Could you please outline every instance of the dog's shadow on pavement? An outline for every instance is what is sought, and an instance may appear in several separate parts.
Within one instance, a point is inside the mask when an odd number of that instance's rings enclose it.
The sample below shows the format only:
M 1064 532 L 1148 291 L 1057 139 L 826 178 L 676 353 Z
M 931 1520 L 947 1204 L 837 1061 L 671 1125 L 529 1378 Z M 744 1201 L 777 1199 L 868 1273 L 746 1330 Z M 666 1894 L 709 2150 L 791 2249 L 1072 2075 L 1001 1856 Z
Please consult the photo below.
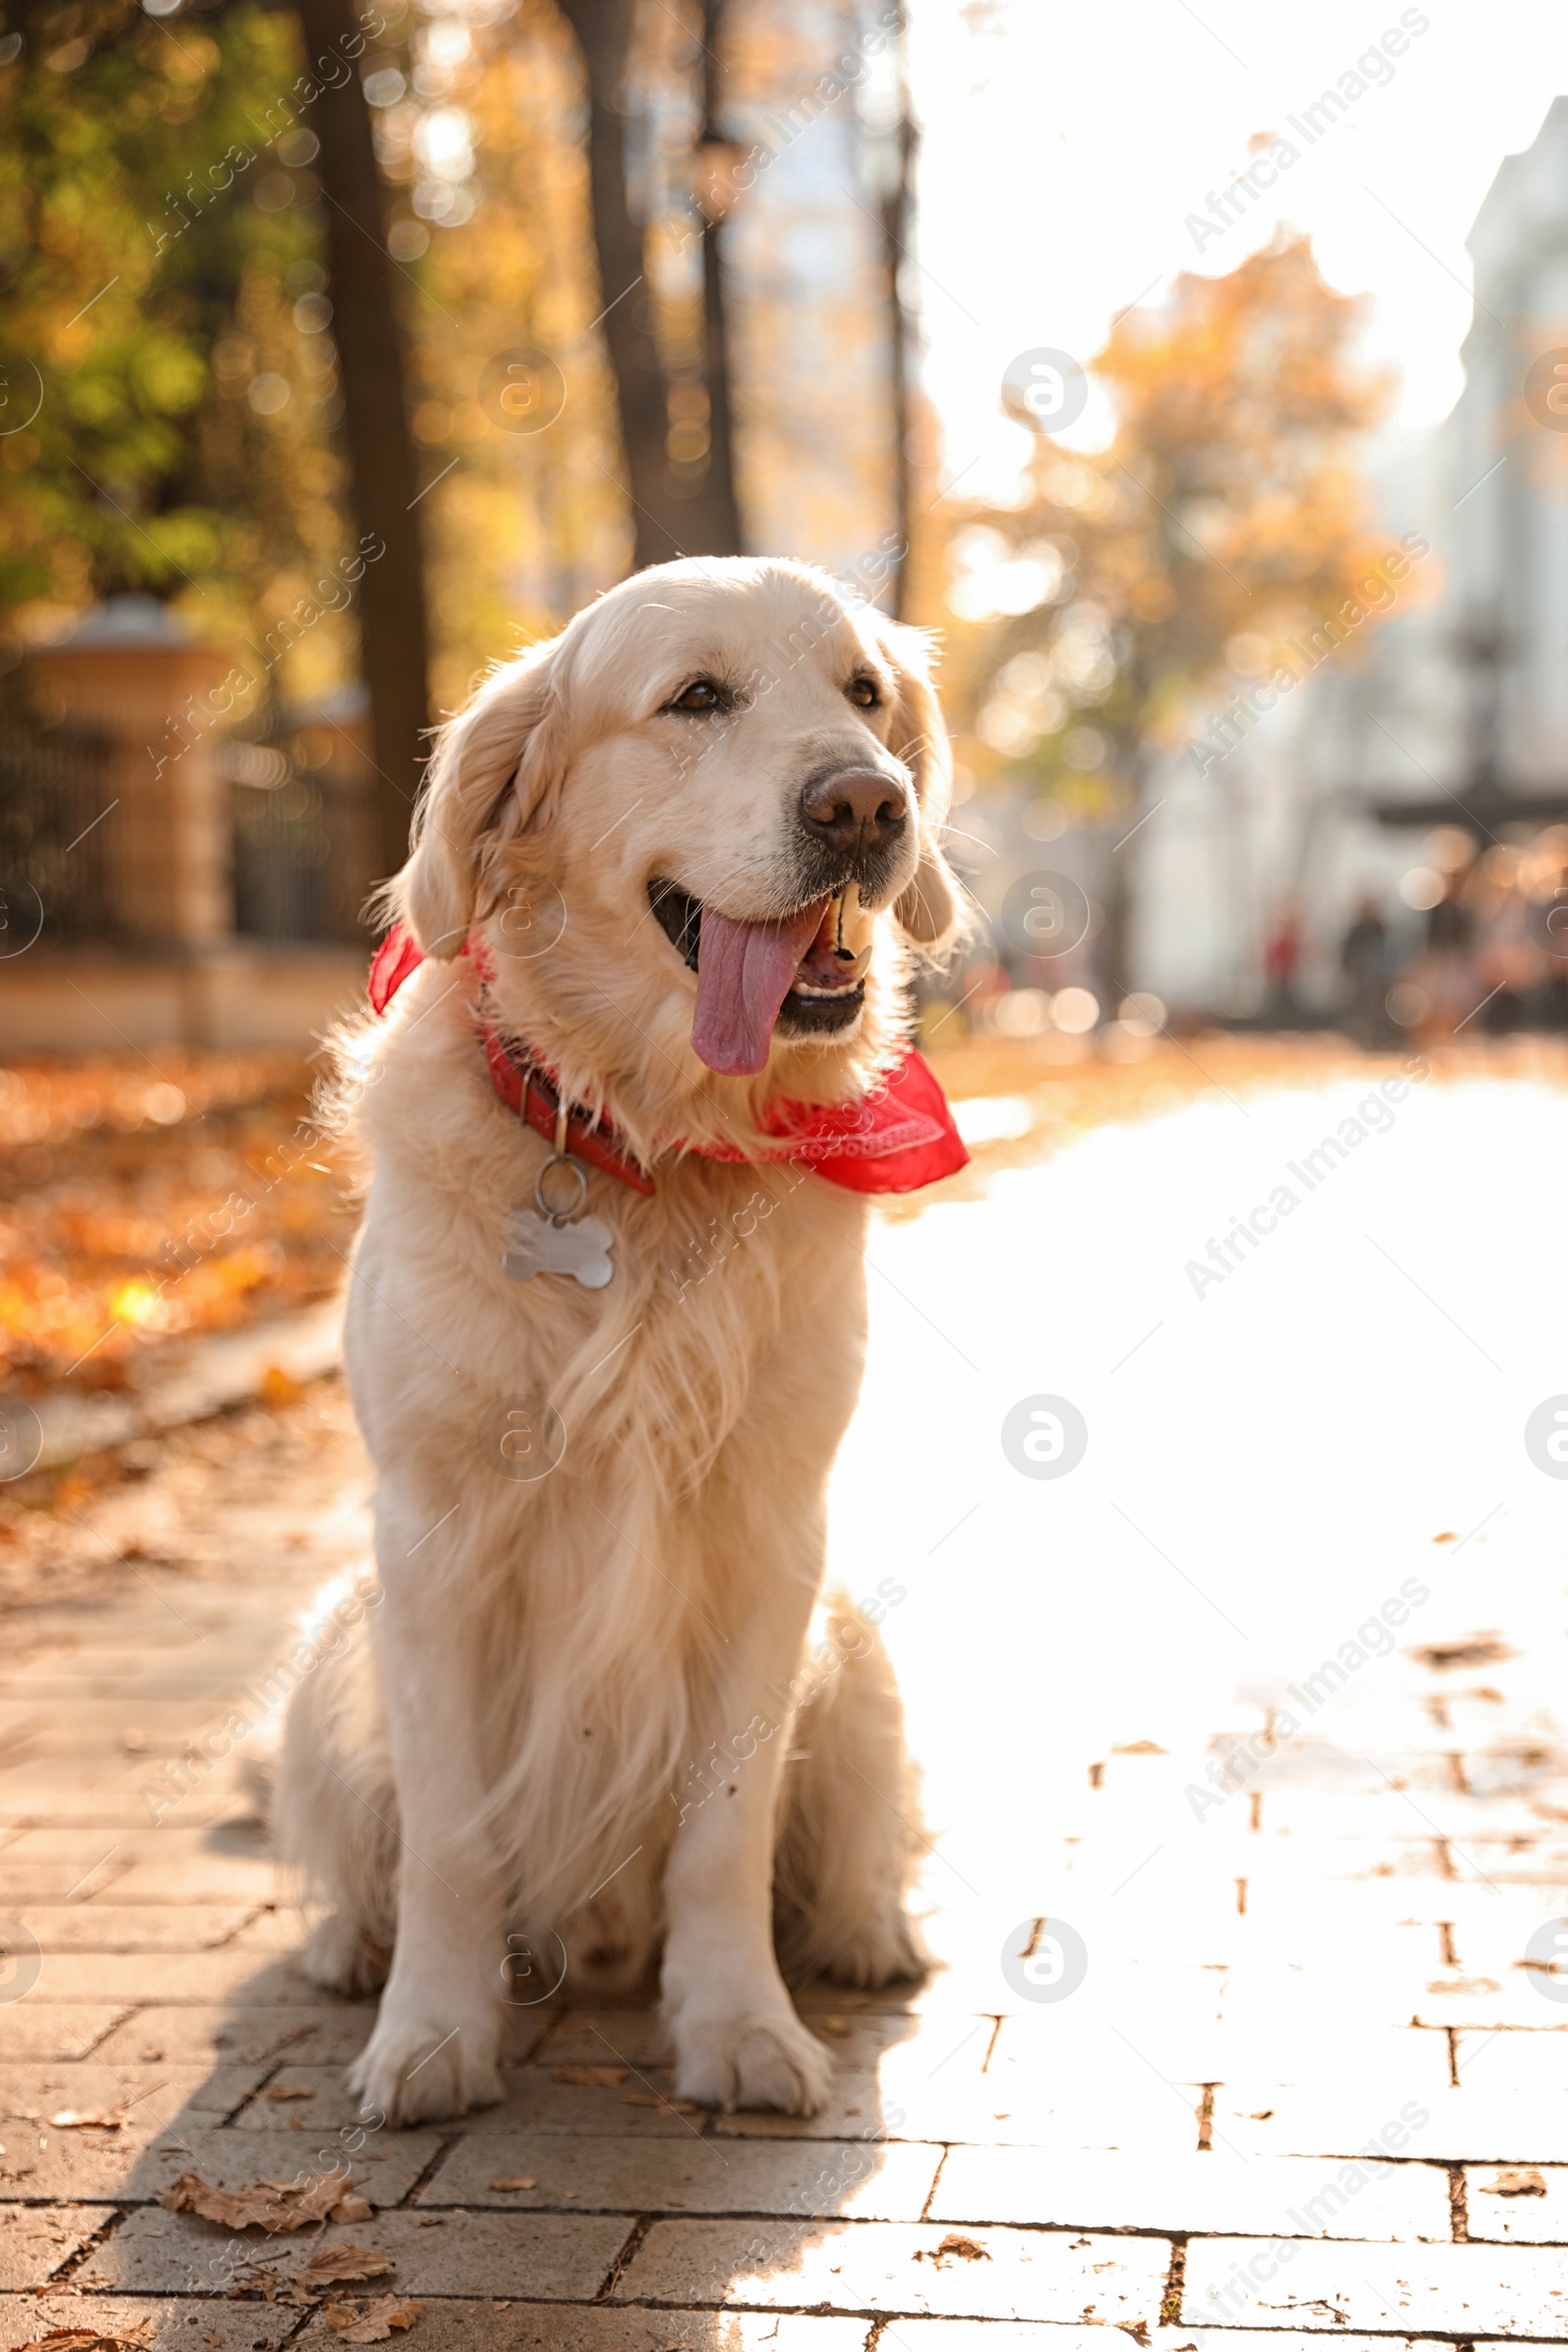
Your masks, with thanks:
M 486 2341 L 556 2344 L 549 2310 L 572 2305 L 576 2344 L 611 2347 L 725 2346 L 733 2339 L 724 2307 L 817 2300 L 822 2288 L 792 2283 L 846 2221 L 918 2219 L 941 2162 L 929 2117 L 910 2119 L 908 2086 L 940 2062 L 909 1986 L 874 1998 L 821 1985 L 804 1991 L 801 2011 L 836 2061 L 828 2102 L 816 2117 L 710 2113 L 674 2098 L 664 2042 L 652 2002 L 587 2007 L 556 1998 L 507 2012 L 501 2104 L 444 2124 L 404 2131 L 360 2106 L 344 2076 L 374 2027 L 376 2002 L 341 2000 L 308 1984 L 296 1965 L 307 1923 L 282 1904 L 257 1912 L 241 1942 L 122 1956 L 118 2019 L 82 2051 L 88 2013 L 49 2002 L 35 2010 L 37 2057 L 7 2066 L 8 2154 L 0 2157 L 11 2255 L 0 2287 L 48 2290 L 40 2310 L 136 2344 L 271 2346 L 328 2300 L 412 2299 L 461 2312 L 488 2304 Z M 260 1823 L 231 1820 L 197 1832 L 207 1874 L 253 1870 L 266 1851 Z M 522 2332 L 491 2334 L 507 2305 Z M 638 2305 L 665 2315 L 645 2339 Z

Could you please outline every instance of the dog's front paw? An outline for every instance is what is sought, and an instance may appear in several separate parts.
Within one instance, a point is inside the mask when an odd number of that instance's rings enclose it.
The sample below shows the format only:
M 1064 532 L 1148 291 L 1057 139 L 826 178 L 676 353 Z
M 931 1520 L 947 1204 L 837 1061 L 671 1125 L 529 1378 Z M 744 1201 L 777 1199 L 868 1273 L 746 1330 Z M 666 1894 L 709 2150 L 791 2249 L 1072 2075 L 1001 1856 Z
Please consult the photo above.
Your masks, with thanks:
M 376 2109 L 395 2127 L 459 2116 L 471 2108 L 496 2105 L 502 2094 L 497 2063 L 498 2032 L 494 2016 L 476 2015 L 456 2022 L 431 2003 L 426 2014 L 417 2007 L 397 2002 L 388 1994 L 367 2049 L 348 2071 L 348 2084 L 363 2106 Z
M 826 1974 L 838 1984 L 870 1988 L 881 1987 L 894 1981 L 918 1980 L 929 1974 L 933 1964 L 919 1932 L 901 1903 L 892 1903 L 847 1935 L 827 1964 Z
M 350 1998 L 377 1991 L 386 1981 L 388 1955 L 376 1946 L 354 1920 L 342 1913 L 331 1913 L 318 1923 L 298 1962 L 302 1974 L 313 1984 Z
M 825 2101 L 832 2070 L 827 2052 L 790 2011 L 770 2011 L 720 2017 L 688 2017 L 675 2026 L 676 2096 L 720 2109 L 775 2109 L 791 2115 L 813 2115 Z

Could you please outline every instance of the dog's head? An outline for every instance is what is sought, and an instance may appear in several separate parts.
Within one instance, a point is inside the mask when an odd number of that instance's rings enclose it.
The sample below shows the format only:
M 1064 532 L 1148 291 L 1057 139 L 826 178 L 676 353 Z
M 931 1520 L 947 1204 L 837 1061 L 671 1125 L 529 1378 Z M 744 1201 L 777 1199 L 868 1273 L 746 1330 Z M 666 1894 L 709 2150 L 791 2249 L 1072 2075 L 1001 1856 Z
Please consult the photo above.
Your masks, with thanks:
M 948 942 L 959 922 L 958 891 L 939 846 L 951 781 L 947 743 L 919 635 L 852 601 L 824 574 L 795 562 L 689 560 L 637 573 L 575 618 L 561 635 L 494 672 L 438 740 L 413 854 L 394 890 L 398 908 L 429 956 L 453 957 L 476 929 L 490 947 L 499 1009 L 586 1102 L 612 1102 L 637 1128 L 707 1094 L 722 1118 L 774 1095 L 833 1100 L 863 1084 L 893 1043 L 907 942 L 929 951 Z

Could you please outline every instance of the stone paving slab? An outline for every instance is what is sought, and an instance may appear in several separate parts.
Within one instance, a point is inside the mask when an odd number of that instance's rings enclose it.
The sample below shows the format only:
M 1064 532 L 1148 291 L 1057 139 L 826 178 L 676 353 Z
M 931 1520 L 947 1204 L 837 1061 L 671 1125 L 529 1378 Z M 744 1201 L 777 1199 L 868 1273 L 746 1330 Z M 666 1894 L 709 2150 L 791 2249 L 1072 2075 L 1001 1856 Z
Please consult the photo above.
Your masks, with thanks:
M 1396 2155 L 1429 2162 L 1568 2164 L 1568 2103 L 1532 2092 L 1491 2094 L 1484 2089 L 1425 2090 L 1396 2106 L 1376 2085 L 1367 2097 L 1347 2090 L 1327 2099 L 1310 2090 L 1271 2089 L 1234 2093 L 1228 2085 L 1215 2099 L 1213 2132 L 1216 2143 L 1232 2145 L 1239 2153 L 1354 2157 L 1376 2142 L 1385 2159 Z M 1252 2095 L 1260 2102 L 1254 2111 L 1245 2103 Z
M 1456 2066 L 1459 2087 L 1476 2092 L 1502 2093 L 1532 2093 L 1543 2098 L 1568 2097 L 1568 2034 L 1560 2031 L 1525 2031 L 1460 2034 L 1456 2038 Z
M 441 2136 L 425 2131 L 358 2132 L 347 2135 L 308 2133 L 287 2144 L 260 2143 L 226 2129 L 178 2127 L 161 2132 L 137 2157 L 115 2202 L 153 2203 L 161 2189 L 186 2172 L 195 2172 L 214 2187 L 236 2190 L 262 2180 L 286 2180 L 340 2172 L 377 2210 L 398 2207 L 441 2151 Z
M 119 2141 L 139 2146 L 160 2132 L 187 2119 L 209 2127 L 234 2112 L 265 2076 L 265 2065 L 222 2065 L 216 2068 L 116 2065 L 95 2060 L 0 2067 L 0 2128 L 10 2151 L 35 2161 L 33 2149 L 19 2139 L 17 2127 L 25 2124 L 49 2136 L 50 2145 L 75 2141 L 79 2134 L 51 2131 L 47 2118 L 60 2111 L 111 2113 L 122 2119 L 113 2136 Z
M 897 2335 L 885 2334 L 881 2340 L 896 2352 L 1107 2352 L 1106 2339 L 1086 2328 L 1039 2324 L 900 2319 Z M 1324 2352 L 1324 2338 L 1296 2331 L 1258 2330 L 1239 2337 L 1235 2330 L 1200 2328 L 1159 2328 L 1134 2338 L 1146 2352 L 1236 2352 L 1239 2342 L 1250 2352 Z M 1347 2335 L 1335 2333 L 1336 2352 L 1453 2352 L 1453 2340 L 1426 2337 Z M 1473 2352 L 1487 2352 L 1487 2347 L 1478 2341 Z
M 0 1902 L 60 1903 L 86 1881 L 95 1899 L 106 1889 L 95 1874 L 101 1871 L 118 1889 L 122 1902 L 261 1903 L 275 1898 L 276 1870 L 255 1830 L 223 1824 L 206 1828 L 166 1819 L 160 1831 L 147 1826 L 134 1837 L 78 1825 L 68 1830 L 24 1829 L 0 1854 Z
M 152 1825 L 140 1789 L 157 1775 L 148 1771 L 144 1758 L 74 1762 L 67 1772 L 56 1757 L 14 1760 L 0 1769 L 0 1828 L 35 1829 L 45 1822 L 61 1828 L 145 1831 Z M 229 1756 L 181 1799 L 178 1820 L 188 1830 L 208 1829 L 250 1810 L 242 1756 Z
M 86 2210 L 40 2204 L 0 2208 L 0 2291 L 13 2292 L 24 2289 L 54 2272 L 90 2239 L 103 2217 Z
M 1350 2168 L 1303 2159 L 1265 2157 L 1235 2159 L 1219 2151 L 1157 2158 L 1084 2151 L 1065 2157 L 1028 2147 L 955 2147 L 948 2151 L 928 2213 L 933 2222 L 1046 2224 L 1087 2230 L 1126 2228 L 1172 2232 L 1320 2236 L 1376 2240 L 1447 2242 L 1451 2234 L 1450 2187 L 1447 2170 L 1420 2164 L 1392 2165 L 1354 2187 L 1341 2177 Z
M 1151 2064 L 1185 2083 L 1222 2083 L 1273 2088 L 1297 2082 L 1302 2072 L 1302 2054 L 1308 2047 L 1313 2054 L 1312 2079 L 1321 2085 L 1348 2083 L 1364 2093 L 1379 2085 L 1399 2098 L 1451 2087 L 1450 2044 L 1440 2030 L 1408 2027 L 1361 2030 L 1338 2026 L 1326 2031 L 1316 2018 L 1300 2024 L 1294 2035 L 1254 2019 L 1245 2024 L 1220 2023 L 1199 2035 L 1165 2036 L 1134 2026 L 1140 2049 Z
M 48 2330 L 62 2328 L 101 2329 L 111 2333 L 148 2325 L 152 2332 L 144 2339 L 154 2352 L 269 2352 L 284 2343 L 298 2324 L 298 2313 L 250 2302 L 235 2304 L 178 2299 L 109 2298 L 74 2293 L 55 2293 L 47 2297 L 0 2295 L 0 2352 L 23 2352 L 23 2348 L 37 2343 Z
M 373 2028 L 375 2010 L 370 2004 L 321 2004 L 312 2006 L 262 2005 L 242 2008 L 207 2004 L 167 2008 L 154 2005 L 136 2009 L 101 2043 L 94 2056 L 115 2065 L 283 2062 L 302 2052 L 340 2068 L 360 2052 Z
M 255 1916 L 255 1906 L 86 1902 L 49 1906 L 26 1904 L 16 1907 L 12 1917 L 30 1934 L 46 1956 L 71 1952 L 100 1955 L 193 1953 L 215 1950 L 231 1942 Z
M 427 2302 L 410 2352 L 470 2352 L 481 2344 L 487 2352 L 865 2352 L 871 2324 L 862 2319 L 590 2308 L 500 2302 Z M 318 2316 L 296 2340 L 312 2352 L 341 2352 L 341 2340 Z
M 722 2137 L 845 2139 L 871 2133 L 912 2139 L 1095 2148 L 1143 2146 L 1179 2152 L 1196 2146 L 1198 2085 L 1175 2092 L 1155 2075 L 1145 2083 L 1124 2082 L 1102 2090 L 1087 2081 L 1056 2097 L 1050 2084 L 993 2084 L 989 2076 L 966 2087 L 952 2084 L 910 2089 L 906 2103 L 869 2074 L 836 2076 L 822 2110 L 810 2119 L 741 2113 L 717 2116 L 712 2129 Z
M 526 2066 L 502 2069 L 503 2102 L 464 2118 L 466 2131 L 476 2138 L 522 2132 L 581 2134 L 686 2140 L 712 2127 L 704 2115 L 685 2113 L 667 2100 L 657 2106 L 632 2103 L 658 2096 L 631 2078 L 622 2085 L 605 2087 L 556 2082 L 542 2068 Z M 797 2139 L 809 2128 L 798 2118 L 797 2131 L 788 2135 Z
M 918 2144 L 722 2143 L 710 2135 L 680 2141 L 540 2133 L 468 2135 L 457 2141 L 414 2200 L 420 2210 L 456 2205 L 524 2211 L 574 2205 L 579 2209 L 650 2214 L 721 2214 L 822 2215 L 913 2222 L 923 2215 L 941 2163 L 942 2149 Z M 531 2189 L 499 2189 L 497 2180 L 534 2179 Z
M 1568 2169 L 1513 2165 L 1468 2168 L 1464 2176 L 1467 2233 L 1470 2241 L 1501 2241 L 1568 2245 Z
M 960 2233 L 926 2225 L 657 2222 L 633 2255 L 614 2290 L 616 2299 L 724 2303 L 800 2310 L 825 2305 L 876 2313 L 1036 2319 L 1152 2327 L 1158 2319 L 1172 2252 L 1165 2240 L 986 2229 Z
M 1223 2320 L 1227 2328 L 1279 2327 L 1284 2319 L 1305 2330 L 1429 2331 L 1461 2338 L 1490 2335 L 1568 2340 L 1568 2251 L 1460 2243 L 1442 2247 L 1376 2248 L 1298 2242 L 1262 2251 L 1247 2240 L 1197 2239 L 1188 2246 L 1182 2312 L 1200 2320 Z
M 48 1996 L 60 2003 L 115 1998 L 142 2007 L 154 2004 L 197 2007 L 223 2004 L 235 2010 L 275 2010 L 280 2007 L 331 2012 L 344 2006 L 337 1996 L 312 1985 L 291 1962 L 281 1957 L 224 1949 L 178 1952 L 136 1952 L 106 1954 L 73 1951 L 52 1956 L 46 1968 Z
M 111 2006 L 92 2004 L 57 2004 L 42 2000 L 23 2000 L 0 2007 L 0 2066 L 28 2062 L 82 2059 L 131 2013 L 127 2001 Z
M 281 1900 L 271 1900 L 250 1910 L 243 1925 L 236 1930 L 230 1948 L 248 1953 L 286 1954 L 296 1957 L 308 1939 L 310 1923 L 296 1904 Z
M 385 2287 L 375 2291 L 520 2297 L 551 2301 L 591 2301 L 602 2287 L 630 2231 L 622 2218 L 598 2216 L 384 2213 L 368 2221 L 299 2233 L 297 2248 L 258 2230 L 242 2235 L 193 2216 L 138 2207 L 89 2258 L 78 2275 L 84 2290 L 100 2292 L 224 2294 L 233 2278 L 235 2262 L 260 2255 L 282 2276 L 292 2274 L 317 2247 L 348 2242 L 390 2258 L 396 2267 Z

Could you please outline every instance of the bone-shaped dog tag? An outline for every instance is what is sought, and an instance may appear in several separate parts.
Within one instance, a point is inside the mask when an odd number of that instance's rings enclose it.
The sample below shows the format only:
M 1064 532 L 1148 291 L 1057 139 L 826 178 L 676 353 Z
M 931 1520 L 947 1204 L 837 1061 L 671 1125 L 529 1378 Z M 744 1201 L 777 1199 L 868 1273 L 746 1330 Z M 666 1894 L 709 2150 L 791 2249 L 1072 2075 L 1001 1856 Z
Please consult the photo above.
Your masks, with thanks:
M 504 1269 L 513 1280 L 527 1281 L 540 1272 L 571 1275 L 581 1286 L 595 1290 L 608 1286 L 614 1273 L 610 1254 L 615 1237 L 607 1222 L 594 1214 L 561 1224 L 526 1209 L 514 1212 L 511 1221 L 511 1246 L 502 1256 Z

